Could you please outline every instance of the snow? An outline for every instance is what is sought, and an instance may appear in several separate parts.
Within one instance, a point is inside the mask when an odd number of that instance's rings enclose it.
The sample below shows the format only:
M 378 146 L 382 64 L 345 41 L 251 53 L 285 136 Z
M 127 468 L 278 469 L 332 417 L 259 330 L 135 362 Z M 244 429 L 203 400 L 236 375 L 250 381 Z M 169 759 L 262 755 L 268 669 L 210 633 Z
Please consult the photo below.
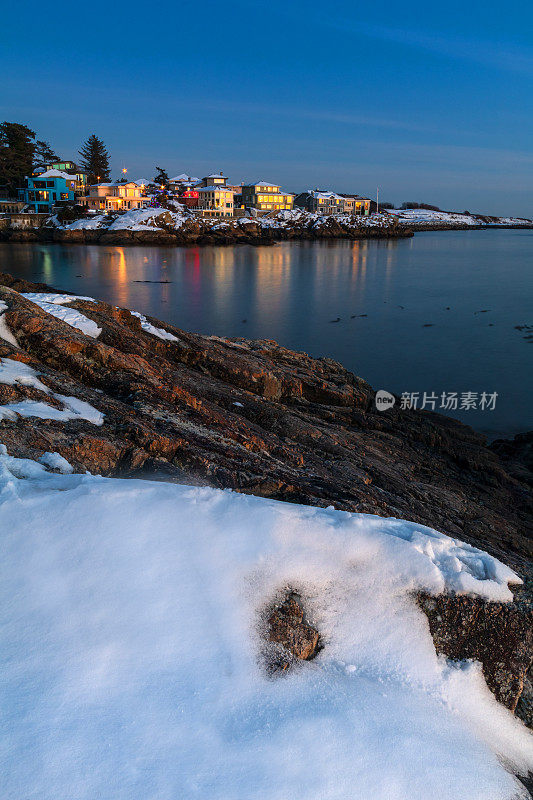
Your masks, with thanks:
M 161 328 L 159 328 L 151 324 L 144 315 L 139 312 L 134 311 L 130 311 L 130 313 L 140 319 L 142 329 L 147 332 L 161 339 L 178 342 L 180 340 L 175 335 Z
M 4 661 L 0 701 L 5 721 L 0 744 L 0 796 L 8 800 L 95 800 L 149 800 L 364 800 L 509 800 L 526 795 L 506 769 L 524 773 L 533 766 L 533 747 L 528 730 L 489 693 L 477 664 L 451 664 L 435 654 L 427 621 L 411 597 L 418 587 L 434 593 L 457 586 L 458 575 L 468 576 L 468 589 L 488 599 L 510 597 L 505 584 L 514 575 L 491 556 L 415 523 L 284 503 L 202 487 L 47 472 L 42 464 L 6 455 L 0 454 L 0 646 Z M 279 678 L 268 678 L 261 663 L 259 628 L 264 608 L 289 585 L 300 592 L 325 644 L 316 659 Z
M 197 187 L 196 189 L 199 193 L 218 192 L 223 192 L 234 195 L 236 193 L 231 189 L 224 185 L 211 185 L 203 187 Z
M 79 219 L 60 227 L 70 230 L 96 230 L 104 224 L 105 216 L 104 214 L 97 214 L 93 211 L 94 216 Z M 90 214 L 92 209 L 87 212 Z
M 38 304 L 42 302 L 60 305 L 67 304 L 76 300 L 80 300 L 92 302 L 96 302 L 94 298 L 87 296 L 83 296 L 61 293 L 37 293 L 30 292 L 26 293 L 22 293 L 22 296 Z
M 34 178 L 39 180 L 43 179 L 62 178 L 66 180 L 72 181 L 76 181 L 76 175 L 53 169 L 48 170 L 48 171 L 41 173 Z
M 4 317 L 4 313 L 9 309 L 8 305 L 4 301 L 0 301 L 0 338 L 18 348 L 18 343 L 15 337 L 11 331 Z
M 118 217 L 109 226 L 108 230 L 123 230 L 142 231 L 148 228 L 158 228 L 160 222 L 170 224 L 177 229 L 182 226 L 189 216 L 167 210 L 163 208 L 148 208 L 144 209 L 133 209 Z
M 51 293 L 23 293 L 23 296 L 37 304 L 41 309 L 71 326 L 79 330 L 83 333 L 93 338 L 97 338 L 100 334 L 102 329 L 93 321 L 77 310 L 70 308 L 63 308 L 64 305 L 77 300 L 83 300 L 95 302 L 93 298 L 81 296 Z
M 61 474 L 71 474 L 74 470 L 69 462 L 57 452 L 45 452 L 38 460 L 39 463 L 49 467 L 49 468 L 58 470 Z
M 172 183 L 176 182 L 177 183 L 199 183 L 199 177 L 190 176 L 185 173 L 183 173 L 169 179 L 169 182 Z M 216 177 L 221 177 L 217 175 Z M 212 175 L 208 177 L 213 177 Z
M 506 217 L 487 218 L 481 215 L 474 215 L 452 212 L 436 211 L 425 209 L 395 209 L 387 211 L 390 214 L 396 216 L 400 224 L 407 224 L 411 225 L 424 224 L 437 224 L 479 226 L 488 227 L 502 225 L 526 225 L 531 224 L 531 220 L 518 218 Z
M 0 405 L 0 419 L 16 420 L 17 416 L 66 421 L 73 419 L 82 419 L 97 425 L 102 425 L 104 420 L 104 414 L 86 402 L 74 397 L 52 392 L 49 388 L 38 379 L 36 370 L 23 362 L 3 357 L 0 361 L 0 383 L 14 386 L 19 385 L 33 388 L 44 392 L 62 403 L 63 408 L 59 409 L 44 402 L 31 399 L 26 399 L 16 402 Z

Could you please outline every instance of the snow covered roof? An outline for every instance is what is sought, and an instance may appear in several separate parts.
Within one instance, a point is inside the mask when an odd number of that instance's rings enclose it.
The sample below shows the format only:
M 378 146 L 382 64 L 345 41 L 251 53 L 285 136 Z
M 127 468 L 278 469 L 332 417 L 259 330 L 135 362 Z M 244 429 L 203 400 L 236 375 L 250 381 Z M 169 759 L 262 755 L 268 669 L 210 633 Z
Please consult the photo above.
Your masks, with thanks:
M 308 189 L 307 193 L 311 196 L 317 199 L 339 199 L 339 200 L 343 199 L 342 196 L 332 191 L 326 190 L 314 190 Z
M 204 192 L 223 191 L 229 193 L 234 194 L 234 191 L 228 187 L 223 185 L 209 185 L 211 186 L 199 187 L 195 187 L 195 190 L 199 192 Z
M 222 174 L 224 173 L 214 173 L 204 177 L 211 178 L 222 178 L 226 177 Z
M 168 180 L 171 182 L 186 182 L 195 183 L 199 181 L 199 178 L 182 173 L 182 174 L 173 177 Z M 213 176 L 208 176 L 211 177 Z
M 46 179 L 59 177 L 68 180 L 75 180 L 75 176 L 71 174 L 57 170 L 52 169 L 45 172 L 39 174 L 38 177 L 40 179 L 46 178 Z
M 140 186 L 145 186 L 150 184 L 154 181 L 150 179 L 140 178 L 133 182 Z

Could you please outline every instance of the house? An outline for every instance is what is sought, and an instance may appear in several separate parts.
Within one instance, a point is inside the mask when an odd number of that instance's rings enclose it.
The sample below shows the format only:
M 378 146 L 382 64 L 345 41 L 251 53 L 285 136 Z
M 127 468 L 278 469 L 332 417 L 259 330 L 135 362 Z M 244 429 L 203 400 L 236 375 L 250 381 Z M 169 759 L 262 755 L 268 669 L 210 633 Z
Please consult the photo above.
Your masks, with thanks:
M 198 208 L 201 209 L 203 216 L 212 216 L 216 217 L 233 216 L 234 212 L 234 191 L 223 185 L 213 184 L 199 187 L 194 190 L 198 193 Z
M 216 174 L 212 174 L 201 179 L 201 186 L 205 187 L 212 186 L 227 186 L 227 178 L 221 173 Z
M 144 178 L 138 178 L 134 183 L 141 188 L 142 194 L 146 194 L 149 188 L 154 187 L 155 189 L 156 184 L 154 184 L 152 180 Z
M 199 182 L 199 178 L 182 173 L 169 179 L 168 183 L 168 187 L 170 190 L 179 194 L 186 189 L 196 186 Z
M 143 189 L 134 181 L 125 183 L 103 183 L 90 186 L 88 195 L 81 198 L 79 202 L 90 210 L 120 211 L 146 207 L 150 201 L 150 198 L 143 196 Z
M 34 213 L 50 213 L 55 203 L 68 202 L 74 202 L 75 196 L 76 180 L 75 176 L 59 170 L 51 169 L 27 178 L 27 187 L 18 189 L 18 198 L 29 206 Z
M 294 195 L 285 192 L 281 192 L 280 186 L 269 182 L 259 181 L 255 183 L 241 186 L 242 205 L 248 208 L 253 208 L 259 211 L 267 211 L 288 210 L 293 209 Z
M 75 193 L 76 196 L 81 196 L 86 194 L 87 184 L 87 173 L 83 172 L 73 161 L 60 161 L 52 163 L 46 165 L 46 170 L 58 170 L 74 176 L 76 180 Z
M 344 213 L 344 198 L 340 195 L 334 192 L 326 190 L 310 190 L 297 195 L 294 201 L 295 205 L 310 212 L 317 212 L 326 215 L 340 213 Z
M 371 200 L 367 198 L 357 195 L 348 195 L 340 193 L 342 194 L 340 195 L 344 200 L 344 213 L 355 215 L 369 215 L 370 212 Z

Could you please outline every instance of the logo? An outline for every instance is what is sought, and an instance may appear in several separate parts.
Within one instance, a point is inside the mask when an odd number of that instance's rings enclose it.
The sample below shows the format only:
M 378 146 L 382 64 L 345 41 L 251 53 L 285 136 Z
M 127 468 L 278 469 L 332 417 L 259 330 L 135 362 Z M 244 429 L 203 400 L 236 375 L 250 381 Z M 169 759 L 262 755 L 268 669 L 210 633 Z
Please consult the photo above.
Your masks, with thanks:
M 395 403 L 395 399 L 394 395 L 384 390 L 377 390 L 375 398 L 375 404 L 378 411 L 384 411 L 388 409 L 393 407 Z

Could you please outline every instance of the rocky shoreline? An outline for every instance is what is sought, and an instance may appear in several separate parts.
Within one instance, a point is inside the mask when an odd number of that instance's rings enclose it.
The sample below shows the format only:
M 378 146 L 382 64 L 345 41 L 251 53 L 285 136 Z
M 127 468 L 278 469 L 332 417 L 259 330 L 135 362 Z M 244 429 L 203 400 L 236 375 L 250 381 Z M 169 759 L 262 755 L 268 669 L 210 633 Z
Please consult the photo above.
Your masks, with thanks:
M 257 218 L 203 218 L 178 204 L 169 204 L 165 207 L 132 210 L 125 213 L 105 213 L 73 219 L 50 217 L 40 226 L 20 228 L 6 219 L 0 221 L 0 241 L 71 244 L 191 246 L 248 244 L 258 246 L 287 241 L 321 241 L 328 240 L 395 239 L 412 237 L 416 231 L 511 229 L 533 229 L 532 221 L 507 218 L 497 218 L 440 212 L 420 217 L 410 217 L 406 211 L 399 217 L 391 213 L 360 217 L 342 214 L 326 216 L 301 210 L 285 211 Z
M 533 511 L 533 433 L 487 446 L 483 437 L 467 426 L 439 414 L 398 408 L 377 412 L 373 387 L 333 360 L 291 351 L 272 341 L 197 335 L 105 303 L 81 298 L 61 301 L 84 321 L 86 333 L 50 313 L 22 294 L 58 291 L 0 273 L 0 357 L 33 370 L 39 380 L 0 382 L 0 406 L 22 408 L 28 403 L 39 403 L 60 411 L 65 400 L 89 405 L 94 417 L 48 418 L 5 412 L 0 422 L 0 439 L 9 455 L 37 460 L 47 453 L 58 453 L 79 472 L 207 485 L 292 502 L 407 519 L 436 529 L 489 552 L 513 568 L 524 580 L 512 604 L 480 603 L 462 597 L 439 600 L 422 596 L 417 599 L 427 616 L 437 649 L 452 658 L 476 658 L 482 662 L 487 681 L 500 700 L 533 727 L 532 529 Z
M 45 226 L 39 228 L 22 230 L 12 228 L 0 229 L 0 241 L 15 242 L 33 242 L 71 244 L 136 245 L 190 246 L 195 245 L 233 245 L 237 244 L 268 245 L 283 241 L 313 241 L 337 239 L 375 239 L 408 238 L 414 234 L 410 229 L 395 224 L 367 225 L 361 224 L 353 217 L 349 221 L 339 220 L 332 217 L 309 221 L 307 214 L 289 224 L 269 225 L 259 220 L 206 220 L 190 216 L 176 224 L 175 215 L 170 212 L 161 212 L 150 220 L 153 224 L 118 227 L 111 225 L 96 228 Z

